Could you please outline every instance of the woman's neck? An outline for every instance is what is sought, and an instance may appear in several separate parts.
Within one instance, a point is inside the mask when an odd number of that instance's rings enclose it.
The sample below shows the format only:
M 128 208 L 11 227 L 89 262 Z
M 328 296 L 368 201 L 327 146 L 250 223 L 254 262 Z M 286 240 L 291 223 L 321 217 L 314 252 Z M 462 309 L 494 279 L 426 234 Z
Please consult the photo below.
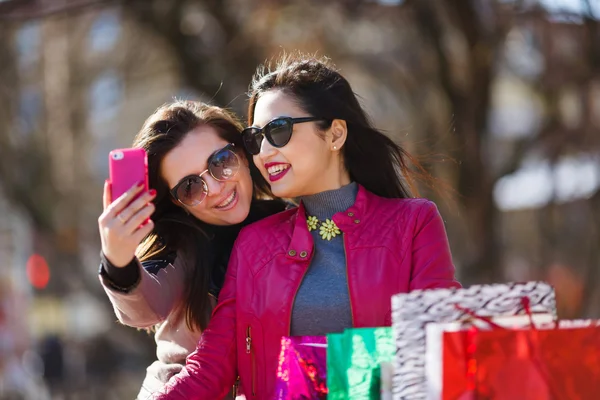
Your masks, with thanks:
M 335 214 L 346 210 L 354 204 L 358 190 L 358 186 L 354 181 L 348 184 L 343 186 L 338 189 L 323 191 L 312 195 L 302 196 L 298 199 L 303 203 L 308 215 L 314 216 L 321 220 L 330 218 Z

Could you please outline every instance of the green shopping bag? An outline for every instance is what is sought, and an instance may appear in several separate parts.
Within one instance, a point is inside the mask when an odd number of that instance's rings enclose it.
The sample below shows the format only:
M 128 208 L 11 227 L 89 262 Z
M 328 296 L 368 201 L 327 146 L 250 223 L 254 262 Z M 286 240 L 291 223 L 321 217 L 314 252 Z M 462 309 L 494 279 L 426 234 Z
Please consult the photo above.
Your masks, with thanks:
M 395 346 L 391 327 L 381 328 L 363 328 L 349 329 L 339 334 L 327 334 L 327 372 L 328 400 L 380 400 L 380 364 L 392 361 L 395 354 Z

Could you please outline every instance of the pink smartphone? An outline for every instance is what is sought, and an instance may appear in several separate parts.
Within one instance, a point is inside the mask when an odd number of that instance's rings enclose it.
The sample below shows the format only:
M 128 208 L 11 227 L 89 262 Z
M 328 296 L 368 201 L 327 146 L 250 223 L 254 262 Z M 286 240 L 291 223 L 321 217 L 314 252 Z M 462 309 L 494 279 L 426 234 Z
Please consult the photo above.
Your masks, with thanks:
M 111 202 L 115 200 L 132 187 L 139 182 L 144 182 L 144 188 L 136 198 L 149 190 L 148 175 L 148 168 L 147 155 L 145 150 L 141 148 L 127 148 L 123 149 L 115 149 L 109 153 L 109 169 L 111 188 Z

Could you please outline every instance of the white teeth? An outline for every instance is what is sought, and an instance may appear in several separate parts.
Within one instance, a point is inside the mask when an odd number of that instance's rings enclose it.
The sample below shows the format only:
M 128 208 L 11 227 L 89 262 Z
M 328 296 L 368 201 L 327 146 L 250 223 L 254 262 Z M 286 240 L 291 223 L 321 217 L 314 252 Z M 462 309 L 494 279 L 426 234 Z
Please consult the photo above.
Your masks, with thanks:
M 230 205 L 233 201 L 235 199 L 236 191 L 234 190 L 224 201 L 216 206 L 216 208 L 224 208 Z
M 284 170 L 289 168 L 289 165 L 281 164 L 280 164 L 273 166 L 269 167 L 267 171 L 269 175 L 272 175 L 277 174 L 283 171 Z

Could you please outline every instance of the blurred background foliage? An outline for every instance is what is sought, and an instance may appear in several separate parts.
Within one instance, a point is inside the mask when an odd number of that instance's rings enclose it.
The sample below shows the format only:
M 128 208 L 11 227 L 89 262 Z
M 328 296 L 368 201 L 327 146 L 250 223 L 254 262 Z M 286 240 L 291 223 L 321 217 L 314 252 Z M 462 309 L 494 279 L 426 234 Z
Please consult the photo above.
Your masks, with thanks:
M 101 186 L 107 175 L 107 154 L 112 148 L 127 147 L 146 117 L 161 104 L 176 98 L 200 99 L 231 108 L 245 118 L 248 84 L 257 65 L 285 51 L 297 50 L 331 57 L 353 86 L 375 123 L 415 155 L 435 178 L 436 191 L 423 186 L 420 194 L 437 202 L 445 220 L 460 280 L 465 284 L 545 279 L 557 288 L 560 318 L 600 318 L 600 102 L 600 0 L 361 0 L 330 1 L 226 0 L 0 0 L 0 399 L 132 399 L 155 352 L 150 335 L 119 325 L 97 280 L 99 242 L 96 220 L 101 211 Z

